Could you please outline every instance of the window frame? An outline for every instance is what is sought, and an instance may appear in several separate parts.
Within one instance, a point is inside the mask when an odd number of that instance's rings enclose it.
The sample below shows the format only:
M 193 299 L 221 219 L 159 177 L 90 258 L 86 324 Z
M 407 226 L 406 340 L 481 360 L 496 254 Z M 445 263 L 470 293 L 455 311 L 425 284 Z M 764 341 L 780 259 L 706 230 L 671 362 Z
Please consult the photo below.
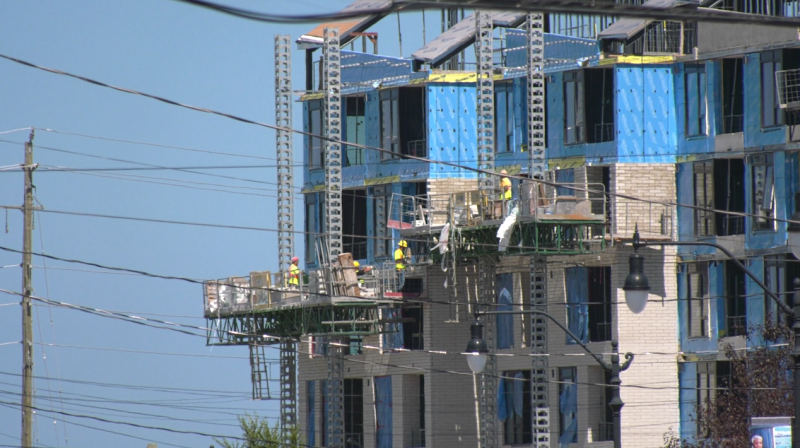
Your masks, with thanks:
M 309 134 L 308 141 L 308 162 L 309 170 L 323 169 L 325 166 L 325 151 L 324 142 L 321 137 L 325 135 L 325 129 L 323 108 L 324 108 L 323 100 L 312 100 L 307 102 L 307 110 L 308 130 Z M 315 129 L 315 118 L 319 119 L 318 129 Z M 311 135 L 317 135 L 317 138 Z
M 399 88 L 379 90 L 379 115 L 380 145 L 385 151 L 381 153 L 381 161 L 395 159 L 401 150 L 400 147 L 401 141 L 400 137 L 399 108 Z
M 498 153 L 514 153 L 516 148 L 514 141 L 514 132 L 516 124 L 515 96 L 513 82 L 508 81 L 495 83 L 494 89 L 495 115 L 495 121 L 494 125 L 495 133 L 495 151 Z M 501 130 L 499 124 L 502 118 L 505 120 L 505 128 Z
M 695 219 L 694 226 L 694 234 L 699 237 L 704 236 L 712 236 L 717 234 L 714 206 L 714 165 L 713 160 L 708 160 L 692 163 L 693 177 L 693 198 L 695 207 L 694 214 Z
M 782 69 L 782 64 L 783 60 L 782 55 L 783 50 L 773 50 L 760 53 L 760 74 L 761 128 L 771 128 L 785 125 L 785 115 L 779 105 L 777 86 L 775 78 L 775 73 Z
M 775 192 L 775 178 L 774 155 L 771 153 L 762 153 L 750 155 L 751 185 L 752 200 L 750 202 L 750 214 L 751 228 L 753 232 L 764 231 L 776 231 L 775 210 L 776 203 Z M 762 177 L 763 189 L 758 180 L 759 177 Z M 769 202 L 769 208 L 766 207 L 766 202 Z M 767 195 L 769 200 L 764 200 Z
M 506 400 L 513 403 L 514 383 L 519 380 L 513 378 L 520 372 L 523 376 L 523 396 L 522 400 L 523 410 L 523 416 L 518 416 L 514 411 L 513 415 L 508 415 L 503 423 L 503 445 L 529 445 L 533 442 L 532 419 L 531 374 L 531 370 L 515 370 L 511 371 L 504 371 L 501 379 L 504 383 L 504 392 Z
M 724 282 L 725 292 L 724 314 L 725 318 L 724 327 L 725 335 L 720 337 L 745 336 L 747 331 L 747 289 L 745 275 L 739 268 L 730 261 L 726 260 L 724 264 L 725 281 Z M 735 319 L 737 325 L 732 325 L 731 321 Z M 742 318 L 744 320 L 743 325 L 739 322 Z M 742 313 L 744 314 L 733 314 L 733 312 Z
M 576 389 L 577 394 L 577 375 L 578 377 L 577 367 L 560 367 L 559 370 L 559 439 L 564 436 L 564 432 L 567 426 L 565 423 L 565 413 L 561 410 L 562 408 L 560 401 L 560 397 L 568 383 L 573 384 Z M 573 440 L 569 443 L 578 443 L 578 434 L 580 431 L 576 430 Z M 578 421 L 578 414 L 577 408 L 573 418 L 576 423 L 576 428 L 579 428 Z
M 707 131 L 706 119 L 707 115 L 707 87 L 706 66 L 705 62 L 691 63 L 688 62 L 684 64 L 684 88 L 685 110 L 685 131 L 687 137 L 692 137 L 707 136 Z
M 359 448 L 364 446 L 364 382 L 362 378 L 345 378 L 343 381 L 343 409 L 344 431 L 343 436 L 345 448 Z M 352 442 L 348 443 L 349 436 L 357 439 L 354 445 Z M 360 390 L 360 394 L 353 390 L 358 383 Z
M 584 74 L 582 69 L 577 71 L 565 72 L 563 76 L 564 125 L 563 129 L 564 135 L 564 145 L 570 145 L 586 143 L 585 116 Z
M 687 298 L 687 321 L 688 337 L 691 339 L 706 338 L 710 338 L 709 323 L 710 319 L 709 280 L 709 269 L 708 262 L 694 262 L 686 264 Z M 699 319 L 694 319 L 696 314 Z

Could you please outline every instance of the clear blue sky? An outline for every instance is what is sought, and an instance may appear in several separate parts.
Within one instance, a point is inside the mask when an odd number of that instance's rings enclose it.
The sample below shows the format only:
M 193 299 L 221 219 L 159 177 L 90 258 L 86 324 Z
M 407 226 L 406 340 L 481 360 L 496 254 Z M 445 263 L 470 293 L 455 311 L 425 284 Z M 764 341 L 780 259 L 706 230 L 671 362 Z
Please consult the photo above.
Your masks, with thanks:
M 275 176 L 273 168 L 217 169 L 203 172 L 234 179 L 183 173 L 172 170 L 140 171 L 45 172 L 44 167 L 97 168 L 128 168 L 142 165 L 85 156 L 113 158 L 166 167 L 253 165 L 274 165 L 274 131 L 176 107 L 0 60 L 0 133 L 24 127 L 37 127 L 34 158 L 43 167 L 35 173 L 36 198 L 45 209 L 275 229 Z M 251 402 L 247 347 L 206 347 L 205 339 L 61 308 L 36 306 L 34 320 L 36 395 L 35 444 L 50 447 L 145 447 L 149 441 L 165 446 L 209 447 L 211 438 L 102 422 L 95 419 L 53 414 L 51 410 L 135 424 L 226 435 L 240 435 L 235 416 L 247 411 L 274 419 L 278 417 L 278 401 Z M 244 20 L 169 0 L 63 1 L 0 2 L 0 54 L 136 90 L 273 124 L 273 35 L 290 34 L 295 39 L 315 25 L 280 26 Z M 169 275 L 206 279 L 277 269 L 275 232 L 150 223 L 40 212 L 36 217 L 34 252 Z M 102 272 L 96 268 L 34 257 L 34 295 L 54 300 L 203 327 L 201 286 L 184 282 Z M 0 344 L 0 399 L 0 446 L 18 446 L 20 431 L 21 316 L 18 296 L 0 293 Z M 225 4 L 262 11 L 287 14 L 333 11 L 346 7 L 348 0 L 229 1 Z M 0 167 L 22 163 L 27 131 L 0 134 Z M 20 254 L 0 251 L 0 289 L 21 291 Z M 21 205 L 23 179 L 19 170 L 0 171 L 0 205 Z M 372 29 L 379 32 L 381 53 L 398 56 L 397 17 L 392 15 Z M 420 14 L 401 16 L 405 55 L 422 45 Z M 8 212 L 8 233 L 0 232 L 0 247 L 22 248 L 22 213 Z M 303 53 L 294 50 L 294 89 L 304 88 Z M 429 40 L 439 28 L 439 11 L 426 13 Z M 179 147 L 267 158 L 271 160 L 174 149 Z M 301 108 L 295 105 L 294 127 L 302 127 Z M 297 163 L 302 163 L 301 138 L 294 143 Z M 297 237 L 297 253 L 302 257 L 302 238 Z M 187 389 L 168 394 L 162 388 Z M 126 143 L 121 141 L 145 142 L 163 146 Z M 102 140 L 68 133 L 119 140 Z

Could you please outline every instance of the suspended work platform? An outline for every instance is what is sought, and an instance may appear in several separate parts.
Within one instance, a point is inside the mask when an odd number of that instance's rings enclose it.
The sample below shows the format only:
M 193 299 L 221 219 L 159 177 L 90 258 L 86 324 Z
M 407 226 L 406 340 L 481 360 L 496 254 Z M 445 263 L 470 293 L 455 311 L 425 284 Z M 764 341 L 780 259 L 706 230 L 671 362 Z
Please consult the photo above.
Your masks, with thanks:
M 402 236 L 411 240 L 430 239 L 431 247 L 439 247 L 431 255 L 435 262 L 445 252 L 457 252 L 458 257 L 513 254 L 567 255 L 600 252 L 606 248 L 607 208 L 606 196 L 603 184 L 587 184 L 591 191 L 581 197 L 565 183 L 562 192 L 538 182 L 527 182 L 522 184 L 518 195 L 509 200 L 496 199 L 500 195 L 476 190 L 445 194 L 418 196 L 393 195 L 390 214 L 394 218 L 390 225 L 400 229 Z
M 337 336 L 369 335 L 381 333 L 383 328 L 379 309 L 399 304 L 408 295 L 394 291 L 395 273 L 393 269 L 373 269 L 363 275 L 357 275 L 354 267 L 343 267 L 337 262 L 333 267 L 309 272 L 306 277 L 311 281 L 304 282 L 302 277 L 296 287 L 290 286 L 284 273 L 254 272 L 246 277 L 234 277 L 204 282 L 204 313 L 207 323 L 207 345 L 261 345 L 276 344 L 282 339 L 289 338 L 295 340 L 307 335 L 332 337 Z

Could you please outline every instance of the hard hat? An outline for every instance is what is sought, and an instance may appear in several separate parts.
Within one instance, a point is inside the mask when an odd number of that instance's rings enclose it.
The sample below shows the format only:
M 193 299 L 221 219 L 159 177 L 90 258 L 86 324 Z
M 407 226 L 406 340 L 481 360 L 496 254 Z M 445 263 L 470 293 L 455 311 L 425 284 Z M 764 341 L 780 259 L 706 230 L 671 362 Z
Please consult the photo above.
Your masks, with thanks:
M 299 258 L 297 257 L 293 257 L 291 260 L 292 263 L 298 262 L 299 260 Z
M 353 261 L 354 267 L 359 267 L 360 265 L 358 261 L 354 261 L 354 263 Z
M 399 247 L 408 247 L 408 245 L 406 241 L 404 240 L 400 240 L 398 244 Z
M 506 170 L 504 169 L 502 170 L 501 170 L 500 174 L 505 175 L 507 175 L 508 174 Z

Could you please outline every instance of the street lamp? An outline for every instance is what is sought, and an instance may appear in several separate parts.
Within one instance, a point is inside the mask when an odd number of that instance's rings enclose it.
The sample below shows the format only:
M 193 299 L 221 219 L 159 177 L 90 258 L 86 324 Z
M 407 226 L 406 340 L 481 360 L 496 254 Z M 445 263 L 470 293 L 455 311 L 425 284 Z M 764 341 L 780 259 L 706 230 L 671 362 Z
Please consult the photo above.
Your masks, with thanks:
M 471 338 L 465 351 L 470 368 L 474 374 L 481 374 L 486 364 L 489 350 L 482 336 L 483 325 L 477 320 L 481 316 L 508 314 L 534 314 L 543 316 L 552 321 L 574 340 L 607 372 L 611 374 L 609 385 L 612 394 L 609 404 L 613 414 L 614 448 L 621 448 L 621 409 L 624 405 L 619 392 L 621 382 L 619 373 L 628 369 L 634 358 L 632 353 L 624 354 L 626 361 L 620 366 L 617 341 L 611 341 L 612 349 L 610 364 L 593 352 L 571 331 L 547 312 L 536 310 L 510 310 L 508 311 L 479 311 L 475 312 L 476 321 L 471 325 Z
M 483 325 L 476 320 L 470 327 L 471 334 L 471 338 L 466 348 L 465 353 L 469 367 L 474 374 L 478 374 L 482 373 L 486 365 L 489 351 L 485 342 L 483 339 Z
M 649 242 L 642 242 L 637 229 L 633 236 L 633 244 L 635 255 L 639 248 L 650 245 L 665 246 L 706 246 L 713 247 L 725 254 L 731 263 L 735 265 L 754 281 L 776 304 L 779 310 L 792 318 L 792 327 L 794 334 L 794 345 L 791 353 L 794 361 L 794 401 L 795 405 L 792 432 L 792 446 L 800 448 L 800 300 L 800 279 L 794 279 L 793 309 L 785 303 L 758 278 L 738 260 L 724 247 L 715 243 L 700 241 L 663 242 L 659 241 Z M 787 229 L 789 236 L 789 244 L 793 253 L 797 259 L 800 252 L 800 225 L 793 222 L 800 222 L 800 214 L 796 210 Z M 628 293 L 627 287 L 628 281 L 634 274 L 633 255 L 631 261 L 631 271 L 626 280 L 626 301 Z M 641 271 L 641 266 L 637 265 L 644 285 L 649 289 L 646 277 Z M 800 192 L 795 196 L 796 200 L 800 200 Z

